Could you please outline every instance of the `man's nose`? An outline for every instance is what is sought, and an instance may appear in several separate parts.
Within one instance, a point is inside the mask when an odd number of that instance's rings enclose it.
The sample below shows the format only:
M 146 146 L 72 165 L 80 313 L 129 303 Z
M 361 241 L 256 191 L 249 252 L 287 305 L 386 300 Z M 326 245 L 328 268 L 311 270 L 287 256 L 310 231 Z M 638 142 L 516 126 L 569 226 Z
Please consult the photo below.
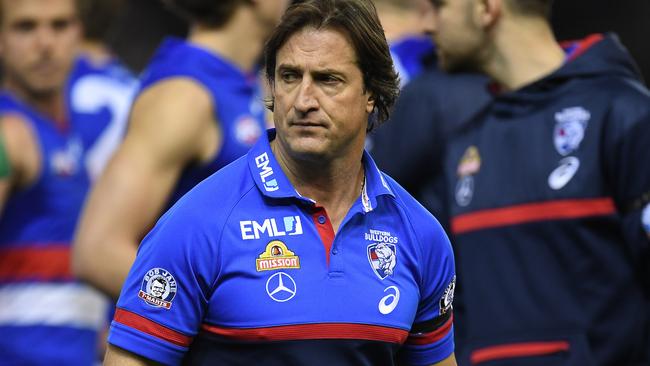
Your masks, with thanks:
M 40 49 L 45 50 L 49 50 L 53 47 L 56 37 L 55 31 L 47 27 L 40 27 L 37 31 L 37 41 Z
M 310 111 L 315 110 L 319 108 L 319 104 L 315 94 L 316 92 L 316 88 L 314 84 L 314 81 L 307 77 L 302 80 L 296 99 L 294 107 L 298 112 L 306 113 Z

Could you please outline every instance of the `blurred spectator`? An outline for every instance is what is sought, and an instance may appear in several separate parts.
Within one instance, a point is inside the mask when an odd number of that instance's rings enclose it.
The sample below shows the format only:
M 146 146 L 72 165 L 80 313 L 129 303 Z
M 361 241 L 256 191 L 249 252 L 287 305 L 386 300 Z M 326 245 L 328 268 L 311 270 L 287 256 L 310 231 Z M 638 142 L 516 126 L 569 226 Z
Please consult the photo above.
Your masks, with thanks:
M 650 307 L 648 281 L 649 242 L 643 228 L 641 213 L 650 196 L 650 171 L 647 167 L 647 147 L 650 142 L 650 94 L 642 85 L 631 57 L 613 35 L 592 35 L 583 41 L 567 43 L 564 49 L 556 42 L 547 18 L 551 0 L 509 0 L 498 2 L 432 0 L 436 8 L 434 34 L 440 65 L 446 70 L 478 69 L 494 80 L 495 97 L 489 108 L 448 144 L 445 166 L 446 193 L 458 269 L 457 344 L 461 366 L 496 362 L 500 365 L 647 365 Z
M 193 22 L 188 40 L 170 38 L 164 42 L 141 79 L 141 90 L 134 105 L 127 135 L 90 197 L 78 233 L 73 262 L 77 273 L 98 288 L 116 298 L 133 261 L 140 241 L 161 214 L 182 195 L 207 176 L 244 154 L 265 131 L 263 105 L 255 68 L 265 40 L 279 20 L 289 0 L 243 0 L 213 1 L 169 0 L 169 4 Z
M 423 58 L 433 51 L 433 43 L 428 33 L 432 23 L 431 18 L 433 10 L 429 0 L 373 0 L 388 42 L 395 67 L 400 77 L 400 86 L 402 87 L 424 70 Z
M 80 50 L 68 82 L 69 109 L 73 119 L 81 121 L 80 126 L 85 129 L 87 134 L 94 136 L 96 140 L 86 159 L 87 169 L 93 179 L 97 178 L 106 165 L 123 136 L 132 100 L 137 88 L 137 79 L 115 56 L 105 41 L 112 26 L 125 1 L 105 0 L 80 0 L 81 8 L 81 20 L 83 27 L 83 35 Z
M 8 174 L 0 179 L 0 335 L 0 363 L 10 365 L 92 365 L 95 360 L 98 332 L 106 322 L 107 300 L 97 292 L 73 279 L 70 269 L 70 245 L 77 220 L 90 183 L 84 161 L 95 140 L 80 124 L 91 122 L 75 120 L 67 111 L 65 85 L 75 57 L 81 31 L 75 0 L 1 0 L 0 5 L 0 47 L 4 72 L 3 91 L 0 95 L 0 131 L 4 137 L 9 166 Z
M 487 79 L 483 76 L 475 74 L 447 74 L 437 69 L 435 56 L 431 56 L 430 60 L 423 73 L 404 87 L 388 122 L 371 134 L 372 148 L 372 155 L 380 168 L 396 180 L 442 222 L 444 210 L 438 187 L 442 182 L 442 168 L 444 147 L 450 137 L 459 130 L 484 107 L 488 104 L 490 97 L 486 87 Z

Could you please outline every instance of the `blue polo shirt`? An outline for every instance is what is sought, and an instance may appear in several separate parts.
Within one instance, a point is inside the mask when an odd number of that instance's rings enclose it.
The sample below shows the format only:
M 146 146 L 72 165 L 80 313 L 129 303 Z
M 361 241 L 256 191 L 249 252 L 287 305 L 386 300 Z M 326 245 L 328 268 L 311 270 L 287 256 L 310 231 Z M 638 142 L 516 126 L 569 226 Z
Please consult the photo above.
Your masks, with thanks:
M 223 365 L 288 365 L 393 365 L 399 360 L 410 365 L 428 365 L 446 359 L 453 351 L 452 302 L 455 283 L 455 269 L 450 243 L 437 221 L 393 180 L 379 171 L 368 154 L 363 157 L 366 175 L 366 186 L 335 234 L 324 208 L 294 190 L 272 153 L 269 142 L 275 138 L 275 130 L 270 130 L 249 153 L 200 183 L 168 211 L 144 240 L 121 294 L 109 338 L 111 344 L 152 360 L 168 364 L 211 364 L 218 360 Z

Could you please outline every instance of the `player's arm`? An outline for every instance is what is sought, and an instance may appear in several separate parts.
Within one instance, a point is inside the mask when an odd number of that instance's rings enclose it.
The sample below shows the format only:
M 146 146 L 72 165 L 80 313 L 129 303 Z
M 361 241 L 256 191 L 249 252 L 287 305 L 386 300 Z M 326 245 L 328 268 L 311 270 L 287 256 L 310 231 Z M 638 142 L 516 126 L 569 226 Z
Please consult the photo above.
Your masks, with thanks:
M 41 158 L 36 137 L 26 121 L 21 116 L 15 115 L 5 115 L 0 118 L 0 162 L 2 173 L 0 176 L 0 217 L 12 190 L 18 189 L 30 185 L 37 177 L 41 162 Z
M 433 365 L 431 366 L 457 366 L 455 355 L 452 353 L 448 358 Z
M 187 79 L 176 78 L 162 82 L 144 92 L 137 100 L 133 108 L 128 132 L 124 141 L 91 192 L 78 227 L 73 249 L 73 269 L 76 275 L 113 297 L 118 298 L 123 283 L 134 260 L 139 242 L 161 214 L 183 168 L 190 162 L 202 160 L 216 151 L 219 139 L 215 126 L 212 102 L 208 93 L 195 83 Z
M 109 344 L 107 351 L 105 356 L 103 365 L 108 366 L 139 366 L 158 365 L 158 363 L 146 359 L 118 347 L 113 346 Z

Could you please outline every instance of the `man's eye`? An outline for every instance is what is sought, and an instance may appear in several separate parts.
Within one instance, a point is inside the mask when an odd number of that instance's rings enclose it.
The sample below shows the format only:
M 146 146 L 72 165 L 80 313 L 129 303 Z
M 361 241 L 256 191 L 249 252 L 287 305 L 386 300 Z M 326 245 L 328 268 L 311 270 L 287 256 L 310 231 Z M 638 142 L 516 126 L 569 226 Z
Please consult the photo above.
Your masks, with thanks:
M 320 80 L 326 84 L 335 84 L 340 82 L 340 79 L 333 76 L 323 76 Z
M 281 74 L 281 79 L 285 82 L 292 82 L 296 80 L 297 80 L 297 76 L 295 73 L 291 72 L 286 72 Z
M 52 26 L 54 30 L 58 31 L 62 31 L 68 28 L 72 23 L 72 21 L 65 19 L 67 20 L 57 20 L 52 23 Z
M 19 21 L 21 22 L 14 23 L 12 28 L 17 31 L 22 32 L 28 32 L 34 30 L 36 27 L 36 22 L 30 21 Z

